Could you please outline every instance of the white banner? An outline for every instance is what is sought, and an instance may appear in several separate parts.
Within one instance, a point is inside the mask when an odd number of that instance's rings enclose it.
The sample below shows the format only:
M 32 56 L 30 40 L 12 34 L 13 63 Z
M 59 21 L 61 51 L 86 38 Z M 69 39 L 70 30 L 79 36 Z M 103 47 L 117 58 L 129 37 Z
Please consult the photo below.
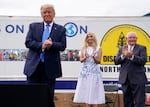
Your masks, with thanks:
M 150 80 L 150 35 L 149 37 L 150 31 L 150 17 L 56 17 L 55 22 L 62 25 L 66 27 L 67 31 L 67 49 L 61 53 L 62 66 L 63 72 L 63 78 L 76 79 L 80 71 L 81 65 L 78 58 L 78 53 L 83 44 L 86 33 L 91 31 L 95 33 L 100 47 L 102 47 L 103 51 L 102 62 L 101 60 L 100 69 L 101 69 L 103 78 L 107 80 L 108 79 L 118 80 L 119 66 L 114 65 L 114 58 L 118 51 L 118 49 L 121 44 L 125 44 L 125 41 L 122 40 L 128 31 L 133 31 L 137 32 L 138 36 L 138 43 L 142 44 L 147 46 L 147 54 L 148 54 L 146 66 L 146 73 L 149 80 Z M 28 27 L 30 23 L 38 21 L 42 21 L 40 17 L 11 17 L 1 16 L 0 19 L 0 80 L 24 80 L 26 76 L 23 73 L 24 64 L 27 52 L 28 51 L 24 44 L 26 35 L 28 30 Z

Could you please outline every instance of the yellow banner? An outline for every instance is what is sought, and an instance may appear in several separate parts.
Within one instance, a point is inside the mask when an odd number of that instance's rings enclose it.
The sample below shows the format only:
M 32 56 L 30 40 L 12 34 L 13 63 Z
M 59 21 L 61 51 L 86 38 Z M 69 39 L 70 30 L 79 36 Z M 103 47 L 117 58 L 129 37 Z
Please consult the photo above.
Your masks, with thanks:
M 120 25 L 112 27 L 110 30 L 108 30 L 104 36 L 101 41 L 100 47 L 102 47 L 103 51 L 102 59 L 101 64 L 114 64 L 114 57 L 115 57 L 117 53 L 119 48 L 122 46 L 127 44 L 126 40 L 125 38 L 127 33 L 131 31 L 136 32 L 138 39 L 137 38 L 137 43 L 143 45 L 147 47 L 147 63 L 145 64 L 149 65 L 150 63 L 150 37 L 147 32 L 146 32 L 141 28 L 137 26 L 128 24 L 122 24 Z

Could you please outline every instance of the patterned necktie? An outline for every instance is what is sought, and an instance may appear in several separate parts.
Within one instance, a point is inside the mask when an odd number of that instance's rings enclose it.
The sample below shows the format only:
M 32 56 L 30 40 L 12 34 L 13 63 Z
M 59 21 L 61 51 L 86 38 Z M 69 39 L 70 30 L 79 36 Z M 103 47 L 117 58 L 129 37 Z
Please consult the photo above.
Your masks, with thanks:
M 47 24 L 45 29 L 43 33 L 42 39 L 42 43 L 44 43 L 44 41 L 48 39 L 49 35 L 49 29 L 50 25 L 48 24 Z M 44 62 L 44 51 L 43 51 L 40 56 L 41 61 Z

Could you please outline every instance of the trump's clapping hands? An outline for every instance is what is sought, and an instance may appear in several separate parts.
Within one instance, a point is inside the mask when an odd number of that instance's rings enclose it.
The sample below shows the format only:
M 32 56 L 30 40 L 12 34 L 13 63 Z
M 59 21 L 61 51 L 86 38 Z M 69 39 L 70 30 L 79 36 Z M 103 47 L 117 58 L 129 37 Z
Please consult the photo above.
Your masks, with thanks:
M 52 39 L 50 37 L 47 41 L 46 39 L 42 46 L 42 49 L 50 48 L 52 45 Z

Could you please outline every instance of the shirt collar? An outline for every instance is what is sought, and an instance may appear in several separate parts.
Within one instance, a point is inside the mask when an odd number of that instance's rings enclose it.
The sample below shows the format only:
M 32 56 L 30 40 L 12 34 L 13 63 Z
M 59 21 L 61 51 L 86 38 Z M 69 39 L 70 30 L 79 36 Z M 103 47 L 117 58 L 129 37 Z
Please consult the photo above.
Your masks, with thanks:
M 52 21 L 49 25 L 52 26 L 53 26 L 54 21 L 53 23 Z M 44 26 L 46 26 L 47 24 L 48 23 L 44 22 Z
M 128 49 L 130 49 L 133 50 L 135 45 L 131 46 L 131 45 L 128 45 Z M 133 48 L 131 49 L 130 47 L 131 47 Z

